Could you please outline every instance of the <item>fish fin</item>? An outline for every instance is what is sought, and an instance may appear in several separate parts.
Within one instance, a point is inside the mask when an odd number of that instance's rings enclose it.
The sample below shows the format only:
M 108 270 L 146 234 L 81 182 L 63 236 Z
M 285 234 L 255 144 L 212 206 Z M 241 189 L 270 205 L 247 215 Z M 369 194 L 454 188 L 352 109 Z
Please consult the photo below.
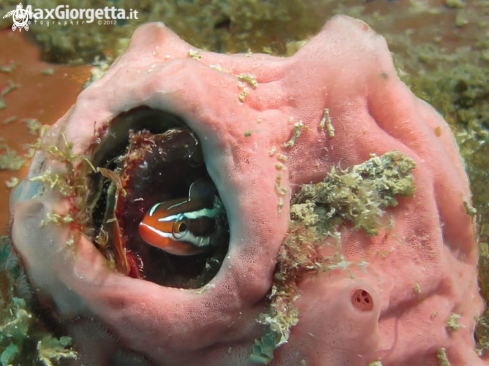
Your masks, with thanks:
M 189 189 L 189 201 L 195 200 L 198 201 L 203 202 L 205 206 L 211 206 L 214 201 L 214 196 L 218 193 L 216 188 L 210 179 L 203 178 L 199 178 L 194 182 L 191 185 Z

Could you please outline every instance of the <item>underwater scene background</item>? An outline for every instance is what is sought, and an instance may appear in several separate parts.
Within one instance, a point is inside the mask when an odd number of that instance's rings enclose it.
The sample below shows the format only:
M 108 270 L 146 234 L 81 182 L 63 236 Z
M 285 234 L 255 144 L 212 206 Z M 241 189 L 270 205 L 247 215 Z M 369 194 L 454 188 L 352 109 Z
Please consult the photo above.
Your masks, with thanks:
M 370 150 L 361 162 L 347 157 L 316 164 L 309 175 L 293 174 L 317 156 L 300 147 L 324 142 L 341 133 L 333 108 L 319 108 L 319 141 L 307 134 L 313 129 L 293 115 L 296 106 L 301 117 L 308 108 L 292 101 L 286 108 L 263 97 L 247 114 L 255 124 L 223 140 L 188 120 L 200 113 L 198 104 L 185 104 L 190 117 L 181 115 L 177 96 L 169 111 L 156 111 L 158 102 L 145 95 L 158 71 L 158 56 L 154 60 L 144 52 L 162 39 L 172 52 L 239 79 L 237 97 L 216 107 L 215 118 L 240 118 L 235 106 L 253 102 L 253 93 L 287 75 L 300 75 L 288 84 L 290 99 L 308 95 L 308 71 L 299 71 L 299 65 L 322 52 L 311 40 L 331 17 L 341 14 L 360 19 L 385 38 L 399 79 L 420 99 L 432 105 L 446 121 L 456 141 L 470 184 L 471 200 L 452 201 L 454 187 L 435 197 L 450 211 L 463 204 L 465 217 L 453 219 L 453 230 L 469 241 L 452 250 L 462 267 L 425 267 L 459 278 L 461 286 L 478 288 L 485 305 L 489 295 L 489 1 L 439 0 L 386 1 L 275 0 L 73 1 L 41 0 L 22 3 L 26 7 L 53 9 L 62 4 L 71 8 L 119 8 L 137 10 L 137 18 L 104 23 L 67 24 L 51 21 L 12 31 L 12 17 L 0 18 L 0 175 L 3 237 L 0 246 L 0 365 L 195 365 L 250 365 L 254 364 L 297 365 L 472 365 L 489 363 L 489 313 L 465 314 L 458 300 L 486 309 L 474 294 L 443 284 L 431 293 L 413 279 L 406 300 L 413 308 L 452 291 L 460 297 L 450 306 L 441 331 L 431 338 L 411 335 L 412 314 L 385 310 L 399 299 L 392 297 L 386 302 L 375 286 L 362 279 L 372 260 L 339 250 L 341 239 L 377 245 L 376 258 L 387 258 L 391 253 L 371 238 L 388 237 L 407 242 L 406 236 L 425 237 L 420 228 L 402 238 L 389 231 L 401 221 L 396 210 L 406 205 L 408 197 L 422 196 L 416 171 L 414 158 L 395 149 L 384 154 Z M 140 311 L 146 319 L 128 319 L 131 313 L 120 314 L 131 302 L 121 296 L 110 299 L 110 291 L 70 293 L 72 282 L 56 279 L 66 271 L 41 253 L 32 257 L 25 243 L 39 241 L 45 228 L 59 225 L 53 239 L 66 234 L 66 245 L 76 246 L 83 236 L 90 239 L 102 257 L 92 258 L 94 263 L 105 263 L 86 288 L 100 286 L 106 269 L 122 277 L 188 292 L 171 308 L 213 291 L 215 279 L 223 278 L 224 266 L 236 268 L 225 286 L 239 285 L 236 276 L 246 273 L 251 284 L 261 275 L 268 280 L 218 301 L 233 303 L 236 319 L 222 305 L 222 328 L 239 327 L 220 339 L 220 328 L 206 328 L 205 311 L 186 318 L 175 309 L 158 318 L 150 304 L 175 295 L 171 291 L 148 300 L 141 286 L 128 287 L 141 296 Z M 163 201 L 189 205 L 193 201 L 203 202 L 204 218 L 199 217 L 199 239 L 176 239 L 162 250 L 141 232 L 140 222 Z M 316 349 L 322 339 L 309 343 L 315 319 L 328 316 L 329 310 L 314 312 L 345 290 L 359 318 L 344 316 L 351 339 L 331 331 L 324 351 Z M 14 229 L 14 216 L 33 217 L 37 213 L 15 208 L 37 195 L 68 198 L 75 209 Z M 283 145 L 267 145 L 266 155 L 272 157 L 273 181 L 266 183 L 242 143 L 260 149 L 262 131 L 268 131 L 270 140 L 283 133 Z M 192 84 L 176 70 L 169 74 L 189 90 L 181 95 L 211 95 L 220 84 L 207 83 L 206 71 L 191 72 Z M 113 107 L 118 112 L 101 127 L 84 114 L 83 109 L 103 110 L 97 99 L 115 105 L 132 94 L 146 103 Z M 161 320 L 175 340 L 161 340 L 163 349 L 148 351 L 142 343 L 162 335 L 147 325 Z M 255 238 L 261 249 L 251 246 L 244 255 L 235 246 L 238 237 L 264 225 Z M 144 27 L 126 54 L 109 68 L 128 48 L 137 26 L 161 21 L 179 37 Z M 283 127 L 254 112 L 283 108 L 289 116 Z M 219 167 L 230 163 L 208 157 L 209 151 L 223 157 L 231 145 L 237 177 Z M 147 62 L 146 82 L 120 77 L 125 66 L 133 70 Z M 343 273 L 332 289 L 313 288 L 315 278 Z M 247 179 L 270 188 L 272 194 L 245 196 Z M 257 55 L 258 66 L 213 54 Z M 451 145 L 450 135 L 442 125 L 430 124 L 432 134 Z M 369 44 L 352 40 L 351 57 L 369 51 Z M 428 329 L 442 316 L 435 308 L 420 324 Z M 389 119 L 387 106 L 367 110 L 374 119 Z M 18 1 L 4 0 L 0 3 L 1 16 L 17 8 Z M 232 260 L 236 258 L 263 257 L 268 270 L 260 270 L 259 260 Z M 26 239 L 20 234 L 33 225 L 42 228 Z M 412 138 L 420 152 L 432 140 Z M 86 255 L 71 248 L 66 263 Z M 196 218 L 181 212 L 183 225 L 182 231 Z M 43 273 L 43 265 L 56 268 L 43 279 L 31 276 Z M 93 132 L 93 140 L 77 143 L 79 134 Z M 363 75 L 358 71 L 351 72 L 352 90 Z M 478 260 L 477 285 L 468 264 Z M 49 169 L 33 173 L 45 160 L 54 162 Z M 338 32 L 355 27 L 336 19 Z M 157 176 L 163 170 L 173 182 L 163 184 Z M 344 64 L 359 71 L 364 59 Z M 49 132 L 45 126 L 60 120 L 58 128 Z M 330 38 L 344 39 L 329 26 Z M 129 81 L 142 88 L 126 92 Z M 457 345 L 442 348 L 445 337 Z M 76 268 L 76 277 L 86 275 L 85 268 Z M 236 125 L 218 125 L 220 129 L 232 131 Z M 311 63 L 310 70 L 321 70 L 321 63 Z M 268 251 L 262 248 L 275 240 L 277 245 Z M 210 294 L 202 301 L 203 307 L 213 301 Z M 377 333 L 383 333 L 384 342 L 376 343 Z M 374 50 L 380 66 L 385 58 Z M 107 317 L 102 301 L 110 303 Z M 236 223 L 251 220 L 245 229 Z M 379 316 L 387 325 L 376 327 Z M 248 295 L 251 305 L 240 305 Z M 343 328 L 341 321 L 328 326 Z M 32 158 L 39 163 L 28 169 Z M 239 197 L 235 204 L 227 195 Z M 349 277 L 361 284 L 352 286 Z M 118 281 L 106 281 L 117 288 Z M 411 344 L 410 337 L 422 339 Z M 78 107 L 66 114 L 76 102 Z M 202 320 L 202 327 L 192 327 Z

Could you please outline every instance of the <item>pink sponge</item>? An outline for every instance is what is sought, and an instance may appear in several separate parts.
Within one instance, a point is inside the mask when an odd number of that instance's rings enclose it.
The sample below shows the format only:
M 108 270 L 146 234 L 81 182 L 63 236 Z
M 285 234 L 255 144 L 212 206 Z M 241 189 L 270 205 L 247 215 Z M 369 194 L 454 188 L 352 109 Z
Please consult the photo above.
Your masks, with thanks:
M 32 182 L 23 182 L 24 196 L 12 200 L 13 240 L 43 307 L 49 309 L 72 337 L 80 355 L 77 364 L 94 365 L 114 364 L 199 365 L 249 365 L 253 342 L 268 330 L 255 320 L 267 310 L 266 296 L 270 293 L 278 251 L 288 231 L 290 200 L 303 184 L 320 182 L 333 167 L 350 168 L 371 158 L 396 150 L 415 161 L 415 196 L 398 198 L 399 204 L 386 210 L 393 223 L 393 228 L 380 227 L 377 236 L 367 236 L 363 229 L 352 231 L 350 225 L 339 227 L 343 259 L 352 263 L 367 262 L 365 272 L 351 268 L 352 273 L 338 269 L 303 280 L 299 285 L 298 324 L 292 328 L 288 342 L 276 349 L 272 365 L 426 365 L 478 365 L 484 362 L 473 352 L 475 319 L 484 307 L 477 289 L 477 249 L 472 218 L 465 213 L 464 202 L 470 203 L 469 185 L 452 135 L 444 120 L 428 105 L 415 97 L 397 76 L 385 40 L 360 21 L 338 15 L 327 23 L 322 31 L 290 59 L 257 54 L 223 55 L 198 50 L 185 43 L 162 24 L 145 24 L 135 32 L 128 50 L 114 63 L 103 78 L 82 91 L 75 105 L 48 133 L 61 147 L 64 134 L 76 153 L 90 154 L 96 136 L 102 138 L 115 117 L 142 105 L 179 116 L 195 133 L 201 142 L 208 173 L 219 191 L 228 216 L 230 235 L 229 250 L 219 272 L 202 290 L 170 288 L 115 272 L 93 244 L 91 238 L 65 223 L 39 225 L 49 212 L 67 213 L 72 201 L 47 186 L 32 198 Z M 60 167 L 38 153 L 30 169 L 29 179 Z M 323 255 L 328 255 L 330 247 L 326 244 Z

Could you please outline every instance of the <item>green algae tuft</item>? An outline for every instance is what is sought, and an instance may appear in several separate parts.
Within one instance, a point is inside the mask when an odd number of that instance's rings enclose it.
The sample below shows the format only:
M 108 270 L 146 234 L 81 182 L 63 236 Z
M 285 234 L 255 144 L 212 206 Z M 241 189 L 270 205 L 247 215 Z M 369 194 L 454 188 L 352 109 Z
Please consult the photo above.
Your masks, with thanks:
M 439 349 L 437 353 L 438 362 L 439 366 L 451 366 L 451 363 L 450 363 L 446 354 L 446 349 L 442 347 L 442 348 Z

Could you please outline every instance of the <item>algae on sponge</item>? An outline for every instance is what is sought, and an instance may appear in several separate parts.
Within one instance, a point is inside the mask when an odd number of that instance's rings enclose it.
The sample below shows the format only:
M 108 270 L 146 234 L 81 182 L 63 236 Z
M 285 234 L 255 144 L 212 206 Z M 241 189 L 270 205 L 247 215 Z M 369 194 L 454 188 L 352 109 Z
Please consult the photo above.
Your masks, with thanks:
M 438 362 L 439 366 L 451 366 L 451 363 L 450 363 L 446 354 L 446 349 L 442 347 L 442 348 L 439 349 L 437 353 Z
M 298 309 L 293 305 L 298 296 L 298 284 L 309 276 L 327 271 L 345 270 L 350 272 L 349 267 L 355 265 L 364 270 L 367 262 L 354 263 L 347 261 L 341 252 L 340 237 L 340 227 L 348 221 L 354 224 L 353 230 L 362 229 L 369 235 L 377 235 L 379 226 L 383 225 L 382 219 L 385 214 L 384 208 L 398 205 L 396 196 L 408 196 L 413 194 L 415 189 L 413 177 L 411 173 L 415 166 L 414 160 L 394 150 L 381 156 L 373 155 L 365 162 L 345 170 L 332 168 L 322 182 L 303 185 L 292 201 L 290 211 L 291 219 L 288 233 L 278 253 L 277 262 L 273 283 L 269 297 L 270 302 L 269 311 L 260 315 L 257 321 L 269 327 L 267 333 L 259 340 L 255 340 L 250 361 L 265 364 L 273 360 L 273 349 L 287 342 L 290 334 L 290 329 L 298 323 Z M 335 253 L 331 256 L 322 256 L 319 251 L 326 245 L 325 240 L 330 237 L 336 240 Z
M 458 321 L 461 317 L 461 315 L 456 313 L 452 313 L 449 318 L 446 324 L 446 328 L 450 331 L 452 332 L 464 327 L 466 327 L 458 322 Z
M 335 226 L 343 222 L 348 221 L 354 223 L 354 229 L 364 229 L 368 236 L 378 234 L 379 221 L 384 213 L 384 209 L 389 206 L 397 206 L 396 195 L 407 196 L 414 194 L 414 182 L 411 172 L 415 165 L 414 161 L 398 152 L 391 152 L 378 157 L 374 155 L 367 161 L 353 167 L 350 171 L 341 169 L 338 173 L 334 167 L 322 183 L 304 185 L 294 198 L 293 203 L 314 205 L 313 211 L 319 214 L 320 219 L 317 225 L 325 232 L 330 231 Z M 297 210 L 293 208 L 292 212 L 294 216 Z M 292 218 L 297 220 L 297 216 Z

